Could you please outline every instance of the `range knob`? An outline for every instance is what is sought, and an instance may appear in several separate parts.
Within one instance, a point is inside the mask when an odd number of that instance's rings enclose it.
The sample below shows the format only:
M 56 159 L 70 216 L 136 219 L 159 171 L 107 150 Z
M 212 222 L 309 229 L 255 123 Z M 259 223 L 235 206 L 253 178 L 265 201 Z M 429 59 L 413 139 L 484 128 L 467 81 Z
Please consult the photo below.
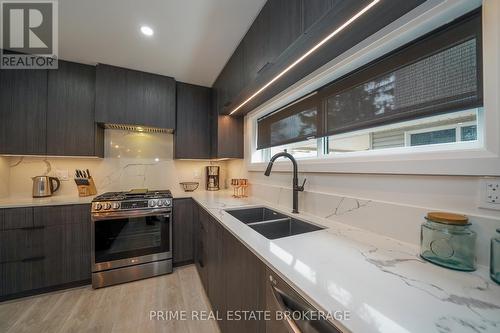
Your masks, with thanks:
M 102 204 L 100 203 L 95 203 L 94 205 L 94 209 L 97 211 L 102 209 Z
M 113 202 L 112 204 L 112 208 L 115 209 L 119 209 L 120 207 L 120 203 L 118 202 Z
M 172 200 L 170 199 L 166 199 L 165 202 L 165 206 L 171 206 L 172 202 Z
M 166 204 L 166 200 L 164 199 L 162 199 L 158 201 L 159 206 L 165 206 Z
M 109 210 L 111 208 L 111 204 L 107 202 L 108 203 L 105 203 L 103 207 L 105 211 L 106 210 Z
M 156 206 L 158 202 L 157 200 L 152 200 L 149 202 L 149 206 L 152 207 Z

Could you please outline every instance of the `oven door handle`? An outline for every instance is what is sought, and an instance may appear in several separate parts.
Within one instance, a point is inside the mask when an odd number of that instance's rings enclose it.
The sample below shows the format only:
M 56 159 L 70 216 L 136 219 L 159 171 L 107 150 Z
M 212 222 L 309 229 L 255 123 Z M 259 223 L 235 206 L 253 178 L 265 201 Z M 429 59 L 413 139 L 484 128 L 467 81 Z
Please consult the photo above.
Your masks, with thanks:
M 91 216 L 93 221 L 108 220 L 126 218 L 142 217 L 155 216 L 162 216 L 166 218 L 171 218 L 171 210 L 163 211 L 149 212 L 149 213 L 133 211 L 116 212 L 110 213 L 95 213 Z

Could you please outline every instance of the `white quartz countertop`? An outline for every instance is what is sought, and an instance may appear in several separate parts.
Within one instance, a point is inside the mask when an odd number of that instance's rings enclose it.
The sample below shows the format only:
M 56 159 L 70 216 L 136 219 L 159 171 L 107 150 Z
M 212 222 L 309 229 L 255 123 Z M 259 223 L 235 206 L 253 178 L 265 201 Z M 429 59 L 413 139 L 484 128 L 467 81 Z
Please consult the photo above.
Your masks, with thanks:
M 500 286 L 491 281 L 486 266 L 472 273 L 454 271 L 436 266 L 421 259 L 417 247 L 344 224 L 306 214 L 299 214 L 299 218 L 327 227 L 323 230 L 274 240 L 269 240 L 228 214 L 225 210 L 242 206 L 263 205 L 287 213 L 287 209 L 252 198 L 240 199 L 232 198 L 229 192 L 193 192 L 193 198 L 216 218 L 251 250 L 314 305 L 324 311 L 349 311 L 351 319 L 340 322 L 348 331 L 365 333 L 376 332 L 411 332 L 420 333 L 443 332 L 500 332 Z
M 27 196 L 13 196 L 4 198 L 0 198 L 0 208 L 14 208 L 21 207 L 44 206 L 64 205 L 81 204 L 89 204 L 95 196 L 83 197 L 73 196 L 69 196 L 54 195 L 54 196 L 42 198 L 34 198 Z
M 61 205 L 84 204 L 88 204 L 92 201 L 95 196 L 81 197 L 74 195 L 58 195 L 56 194 L 50 197 L 40 198 L 33 198 L 29 196 L 18 196 L 0 197 L 0 208 L 15 208 L 22 207 L 45 206 Z M 176 198 L 191 198 L 194 192 L 172 191 L 173 197 Z

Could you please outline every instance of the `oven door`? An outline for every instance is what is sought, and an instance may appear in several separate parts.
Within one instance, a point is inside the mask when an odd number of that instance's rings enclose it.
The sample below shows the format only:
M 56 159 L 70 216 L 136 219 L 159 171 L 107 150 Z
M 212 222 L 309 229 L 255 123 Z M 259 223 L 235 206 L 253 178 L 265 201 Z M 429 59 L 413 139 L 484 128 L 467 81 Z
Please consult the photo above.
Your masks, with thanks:
M 92 230 L 92 261 L 93 265 L 92 270 L 94 272 L 149 262 L 168 259 L 172 259 L 172 230 L 171 211 L 167 212 L 148 214 L 131 214 L 127 216 L 111 216 L 93 217 Z

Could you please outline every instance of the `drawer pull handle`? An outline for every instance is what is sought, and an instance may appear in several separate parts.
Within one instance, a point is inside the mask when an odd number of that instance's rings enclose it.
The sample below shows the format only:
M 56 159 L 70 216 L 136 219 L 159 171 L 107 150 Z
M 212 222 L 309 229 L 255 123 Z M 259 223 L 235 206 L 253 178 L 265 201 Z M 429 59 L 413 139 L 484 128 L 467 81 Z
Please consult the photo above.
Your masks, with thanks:
M 31 257 L 22 259 L 21 262 L 27 262 L 40 261 L 45 259 L 45 256 L 38 256 L 34 257 Z
M 270 62 L 266 62 L 257 72 L 257 74 L 259 74 L 266 69 L 272 65 L 274 64 Z
M 35 226 L 33 227 L 26 227 L 20 228 L 23 230 L 40 230 L 45 228 L 45 226 Z

